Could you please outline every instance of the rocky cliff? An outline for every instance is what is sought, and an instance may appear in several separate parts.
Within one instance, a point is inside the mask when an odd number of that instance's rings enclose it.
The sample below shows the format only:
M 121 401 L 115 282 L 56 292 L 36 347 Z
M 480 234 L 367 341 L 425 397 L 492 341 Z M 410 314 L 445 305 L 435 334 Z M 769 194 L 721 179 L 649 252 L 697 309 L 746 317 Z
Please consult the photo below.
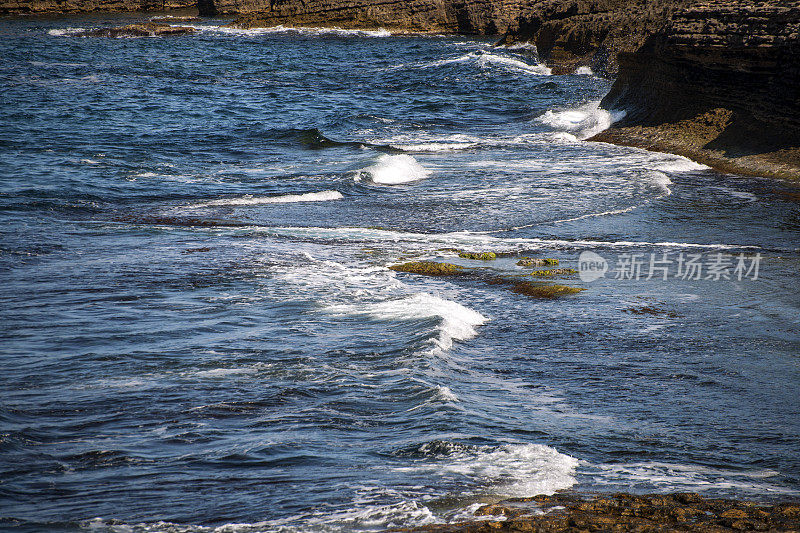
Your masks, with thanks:
M 203 14 L 244 14 L 236 23 L 243 27 L 262 26 L 273 26 L 279 24 L 308 25 L 334 25 L 345 28 L 383 28 L 404 32 L 480 34 L 496 34 L 504 32 L 511 26 L 515 25 L 521 13 L 534 0 L 319 0 L 312 2 L 300 0 L 200 0 L 199 7 Z
M 160 11 L 174 9 L 192 8 L 196 6 L 196 0 L 0 0 L 0 15 L 71 13 L 150 11 Z
M 695 3 L 674 12 L 663 30 L 652 35 L 636 51 L 619 53 L 619 77 L 601 105 L 628 111 L 625 119 L 593 139 L 683 154 L 721 169 L 739 173 L 799 179 L 800 173 L 800 3 L 774 0 L 756 2 L 715 0 Z

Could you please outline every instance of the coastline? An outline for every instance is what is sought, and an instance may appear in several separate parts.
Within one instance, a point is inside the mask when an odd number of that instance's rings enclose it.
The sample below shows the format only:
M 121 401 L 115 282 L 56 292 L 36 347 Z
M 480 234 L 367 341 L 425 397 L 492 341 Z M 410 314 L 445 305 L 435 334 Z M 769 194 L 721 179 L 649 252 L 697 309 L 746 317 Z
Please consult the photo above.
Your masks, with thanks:
M 450 524 L 439 524 L 407 529 L 395 529 L 391 531 L 444 533 L 537 532 L 546 533 L 592 531 L 611 531 L 662 532 L 677 531 L 702 533 L 709 532 L 720 533 L 742 531 L 797 531 L 800 527 L 800 501 L 765 504 L 746 500 L 720 499 L 705 498 L 696 493 L 680 493 L 637 495 L 625 493 L 585 495 L 564 491 L 553 495 L 510 499 L 482 506 L 475 511 L 476 521 Z

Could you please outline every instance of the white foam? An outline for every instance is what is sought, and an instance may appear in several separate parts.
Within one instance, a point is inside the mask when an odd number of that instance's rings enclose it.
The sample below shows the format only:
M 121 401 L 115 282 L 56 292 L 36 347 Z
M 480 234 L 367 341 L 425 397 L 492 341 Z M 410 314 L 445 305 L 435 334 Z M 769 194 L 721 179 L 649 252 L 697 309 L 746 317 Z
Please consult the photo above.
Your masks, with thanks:
M 574 72 L 575 75 L 588 76 L 594 76 L 594 73 L 590 67 L 586 66 L 579 66 Z
M 55 29 L 48 30 L 48 34 L 52 36 L 69 36 L 77 34 L 85 31 L 85 28 L 76 28 L 71 27 L 67 28 Z
M 338 191 L 330 190 L 319 192 L 294 195 L 288 195 L 261 197 L 255 197 L 248 195 L 243 197 L 226 199 L 222 199 L 194 205 L 193 207 L 232 206 L 242 206 L 272 204 L 306 202 L 317 202 L 337 200 L 342 199 L 343 195 Z
M 375 242 L 400 242 L 412 244 L 417 243 L 428 249 L 432 243 L 439 247 L 487 249 L 507 251 L 550 249 L 619 248 L 640 247 L 691 248 L 717 250 L 732 249 L 759 249 L 759 246 L 735 244 L 715 243 L 710 244 L 664 241 L 653 242 L 647 241 L 624 241 L 574 240 L 527 238 L 499 238 L 491 235 L 508 229 L 480 232 L 466 232 L 434 233 L 428 234 L 358 227 L 338 227 L 334 228 L 312 227 L 270 227 L 260 226 L 247 228 L 247 231 L 262 231 L 273 235 L 335 240 L 346 239 L 354 241 Z
M 460 63 L 470 63 L 480 67 L 498 66 L 509 70 L 547 76 L 551 74 L 551 69 L 542 64 L 531 65 L 521 60 L 491 53 L 472 52 L 455 58 L 441 60 L 426 64 L 421 65 L 422 68 L 445 66 L 444 65 Z
M 537 49 L 536 44 L 529 42 L 522 42 L 503 46 L 509 50 L 531 50 L 536 51 Z
M 625 116 L 625 111 L 610 111 L 599 108 L 600 100 L 590 102 L 576 108 L 559 111 L 548 111 L 535 120 L 554 129 L 571 133 L 580 139 L 586 139 L 606 129 Z
M 662 172 L 656 171 L 650 171 L 646 173 L 646 174 L 650 181 L 654 185 L 662 191 L 663 191 L 664 195 L 668 196 L 672 194 L 672 190 L 668 187 L 673 183 L 669 177 Z
M 798 495 L 800 491 L 766 481 L 781 474 L 775 470 L 763 469 L 746 471 L 721 469 L 697 465 L 692 465 L 656 462 L 650 462 L 592 465 L 587 466 L 587 475 L 591 476 L 593 484 L 603 486 L 614 486 L 635 487 L 639 490 L 676 492 L 683 491 L 702 492 L 715 491 L 748 492 L 762 495 L 767 494 Z
M 540 444 L 512 444 L 493 448 L 488 447 L 472 448 L 454 448 L 455 452 L 448 455 L 440 461 L 407 467 L 398 467 L 398 471 L 430 471 L 434 474 L 443 472 L 462 475 L 480 487 L 478 491 L 509 497 L 526 497 L 541 494 L 552 494 L 556 491 L 569 488 L 576 483 L 575 471 L 581 462 L 576 458 L 560 453 L 552 447 Z
M 327 36 L 383 38 L 392 36 L 391 32 L 385 29 L 370 30 L 348 29 L 344 29 L 336 27 L 295 27 L 280 25 L 272 27 L 262 28 L 253 28 L 249 29 L 221 26 L 195 25 L 189 25 L 203 32 L 236 35 L 252 37 L 263 35 L 278 34 L 298 34 L 306 36 L 318 37 Z
M 664 172 L 676 173 L 697 171 L 710 169 L 710 166 L 695 162 L 687 158 L 680 156 L 674 156 L 666 159 L 654 162 L 651 168 Z
M 476 327 L 485 324 L 488 319 L 479 313 L 458 303 L 425 293 L 419 293 L 411 296 L 374 303 L 349 304 L 326 307 L 326 311 L 333 315 L 343 315 L 366 316 L 379 320 L 414 320 L 430 318 L 437 318 L 441 321 L 437 327 L 437 335 L 432 341 L 436 352 L 451 348 L 455 340 L 466 340 L 477 335 Z
M 365 174 L 372 182 L 382 184 L 391 185 L 402 184 L 417 181 L 425 178 L 429 176 L 430 172 L 420 165 L 418 161 L 413 157 L 409 155 L 390 155 L 384 154 L 379 157 L 376 163 L 359 171 L 355 177 L 355 181 L 360 181 Z

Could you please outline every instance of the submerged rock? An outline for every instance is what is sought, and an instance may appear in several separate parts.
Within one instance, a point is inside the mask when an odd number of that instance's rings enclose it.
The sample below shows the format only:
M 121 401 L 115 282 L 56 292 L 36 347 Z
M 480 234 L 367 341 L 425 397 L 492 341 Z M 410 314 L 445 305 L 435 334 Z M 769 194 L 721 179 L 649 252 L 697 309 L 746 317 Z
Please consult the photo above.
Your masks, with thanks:
M 529 275 L 534 276 L 545 277 L 549 276 L 566 275 L 575 274 L 579 272 L 575 269 L 567 268 L 556 268 L 558 269 L 538 270 L 532 271 Z
M 493 252 L 475 253 L 465 252 L 460 252 L 458 257 L 462 258 L 474 260 L 485 260 L 483 261 L 495 260 L 498 256 Z
M 551 285 L 545 285 L 522 281 L 514 283 L 511 289 L 514 292 L 536 298 L 541 298 L 552 299 L 585 291 L 586 289 L 555 284 Z
M 430 276 L 447 276 L 456 275 L 462 273 L 462 267 L 448 263 L 442 263 L 427 261 L 421 261 L 417 262 L 411 262 L 390 266 L 389 269 L 399 272 L 412 273 Z
M 800 505 L 796 502 L 769 505 L 746 501 L 704 498 L 694 493 L 682 493 L 647 495 L 618 494 L 591 497 L 572 493 L 558 493 L 552 496 L 539 496 L 506 500 L 481 507 L 475 512 L 476 516 L 506 518 L 502 520 L 486 520 L 453 524 L 432 525 L 400 531 L 423 531 L 444 533 L 533 532 L 547 533 L 588 531 L 639 532 L 643 533 L 676 531 L 704 533 L 711 532 L 724 533 L 738 531 L 797 531 L 800 527 Z
M 190 34 L 197 32 L 196 28 L 185 26 L 171 26 L 170 24 L 154 22 L 142 23 L 110 28 L 100 28 L 89 30 L 76 34 L 77 36 L 86 37 L 105 37 L 109 38 L 130 37 L 172 36 Z
M 551 258 L 538 258 L 522 257 L 517 263 L 517 265 L 527 267 L 551 266 L 559 265 L 559 260 Z

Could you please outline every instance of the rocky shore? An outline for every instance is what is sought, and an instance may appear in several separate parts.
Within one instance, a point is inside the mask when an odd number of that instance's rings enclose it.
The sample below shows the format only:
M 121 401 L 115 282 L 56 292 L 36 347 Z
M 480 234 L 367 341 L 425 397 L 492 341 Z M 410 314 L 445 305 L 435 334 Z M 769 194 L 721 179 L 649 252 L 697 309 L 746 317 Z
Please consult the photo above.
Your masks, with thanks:
M 661 495 L 642 495 L 618 494 L 589 497 L 566 492 L 550 496 L 538 496 L 531 498 L 512 499 L 480 507 L 476 512 L 476 521 L 396 530 L 403 531 L 446 533 L 473 533 L 536 532 L 543 533 L 600 531 L 605 532 L 680 532 L 717 533 L 751 531 L 800 531 L 800 503 L 763 504 L 741 500 L 707 499 L 693 493 L 680 493 Z
M 800 4 L 771 0 L 759 3 L 718 1 L 695 3 L 674 13 L 663 30 L 651 36 L 635 51 L 618 53 L 619 71 L 614 87 L 602 102 L 603 107 L 627 110 L 625 119 L 591 139 L 683 155 L 721 170 L 741 174 L 793 179 L 800 178 Z
M 529 42 L 535 45 L 539 56 L 557 74 L 567 74 L 584 65 L 598 75 L 617 80 L 602 104 L 604 108 L 626 110 L 626 118 L 592 140 L 681 154 L 726 172 L 800 180 L 800 4 L 783 0 L 735 0 L 731 1 L 647 0 L 414 0 L 407 2 L 388 0 L 321 0 L 313 3 L 296 0 L 201 0 L 200 11 L 209 14 L 240 14 L 236 25 L 247 28 L 278 25 L 334 25 L 346 28 L 374 29 L 380 27 L 399 32 L 435 32 L 502 35 L 499 45 Z

